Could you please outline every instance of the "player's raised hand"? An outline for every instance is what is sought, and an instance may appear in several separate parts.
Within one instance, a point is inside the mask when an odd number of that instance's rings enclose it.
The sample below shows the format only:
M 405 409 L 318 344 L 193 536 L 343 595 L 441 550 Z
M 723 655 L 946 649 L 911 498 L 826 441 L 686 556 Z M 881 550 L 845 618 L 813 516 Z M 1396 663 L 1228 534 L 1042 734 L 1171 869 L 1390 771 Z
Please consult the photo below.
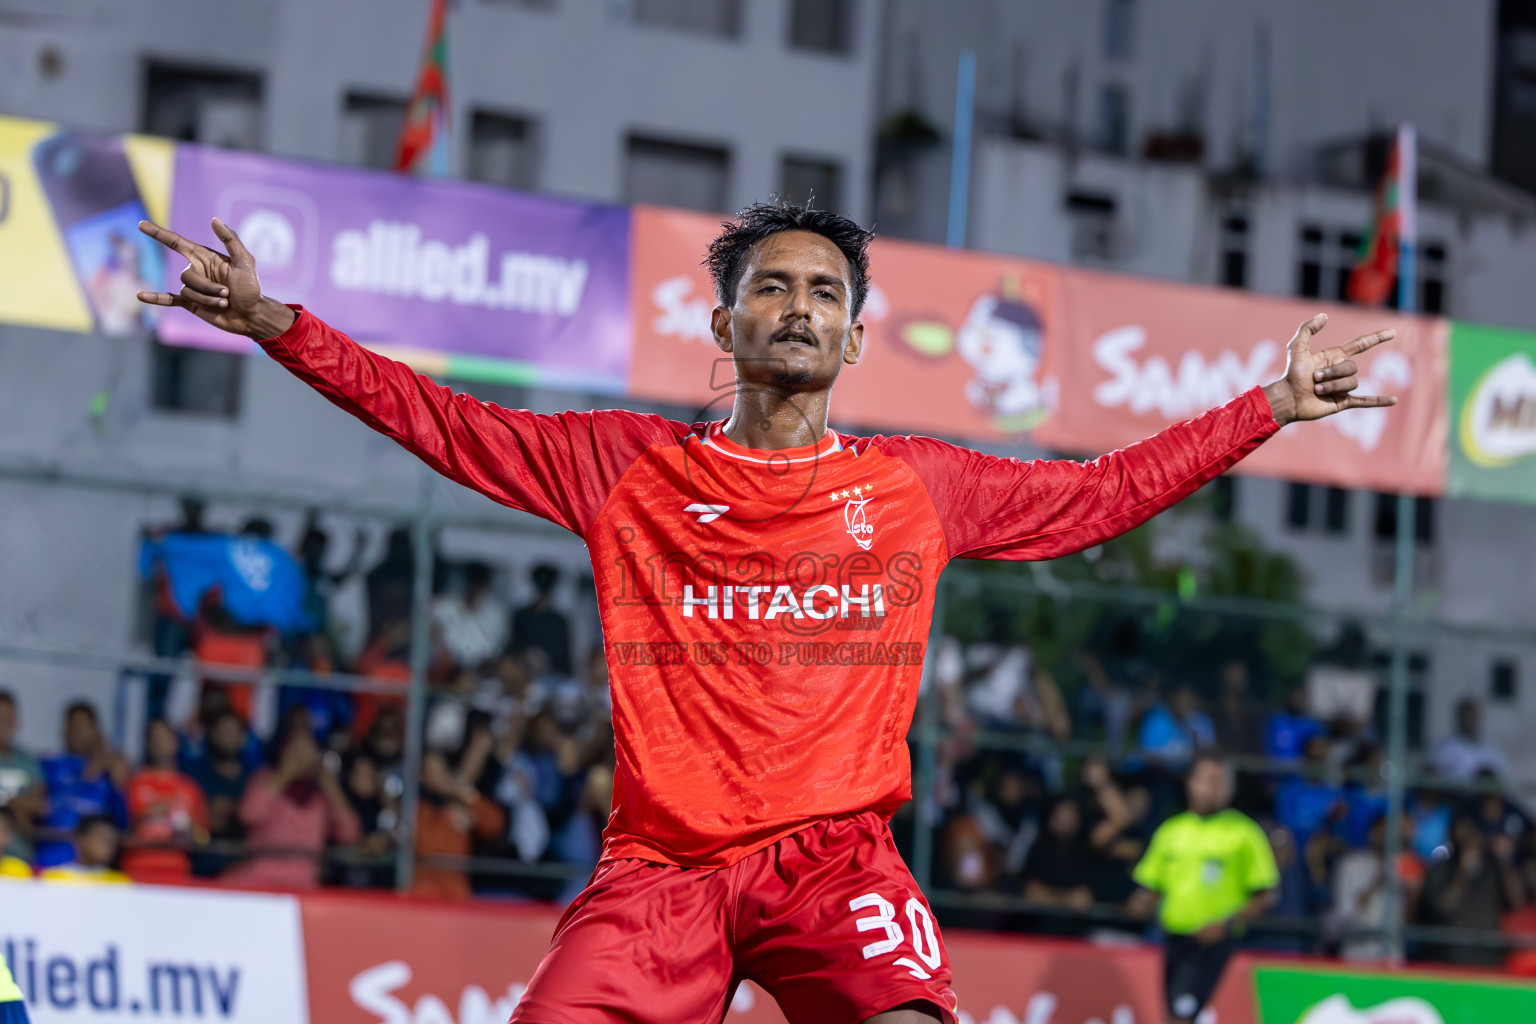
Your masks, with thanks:
M 260 339 L 278 336 L 291 325 L 295 316 L 292 309 L 262 295 L 254 259 L 235 232 L 215 217 L 211 228 L 229 252 L 225 255 L 193 242 L 165 228 L 147 221 L 139 222 L 139 230 L 187 259 L 188 265 L 180 276 L 183 285 L 179 293 L 139 291 L 138 300 L 150 304 L 181 307 L 221 330 Z
M 1292 421 L 1316 420 L 1346 409 L 1391 406 L 1397 402 L 1396 396 L 1365 396 L 1352 393 L 1359 383 L 1359 369 L 1353 358 L 1373 347 L 1395 337 L 1395 330 L 1388 329 L 1361 336 L 1337 347 L 1314 350 L 1313 338 L 1326 326 L 1327 314 L 1320 314 L 1301 324 L 1288 346 L 1288 361 L 1285 378 L 1265 387 L 1276 420 L 1282 425 Z

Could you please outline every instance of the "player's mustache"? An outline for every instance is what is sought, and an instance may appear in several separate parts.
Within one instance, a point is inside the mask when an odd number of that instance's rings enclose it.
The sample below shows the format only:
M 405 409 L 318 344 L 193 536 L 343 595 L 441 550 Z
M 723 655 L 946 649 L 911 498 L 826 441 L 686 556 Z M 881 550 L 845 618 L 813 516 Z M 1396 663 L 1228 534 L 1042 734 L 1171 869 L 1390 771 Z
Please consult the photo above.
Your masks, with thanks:
M 819 345 L 819 339 L 807 326 L 800 324 L 793 324 L 781 328 L 772 333 L 769 338 L 770 343 L 785 341 L 798 340 L 814 345 Z

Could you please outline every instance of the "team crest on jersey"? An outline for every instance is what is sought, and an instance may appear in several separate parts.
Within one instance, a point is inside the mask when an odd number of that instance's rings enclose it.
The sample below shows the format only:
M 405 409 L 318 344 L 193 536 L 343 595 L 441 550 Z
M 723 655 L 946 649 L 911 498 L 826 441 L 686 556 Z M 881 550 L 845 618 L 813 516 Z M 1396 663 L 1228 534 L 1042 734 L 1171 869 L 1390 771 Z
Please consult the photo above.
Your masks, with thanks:
M 873 544 L 873 527 L 869 524 L 866 507 L 872 498 L 866 497 L 849 499 L 844 506 L 844 518 L 848 533 L 862 550 L 868 550 Z

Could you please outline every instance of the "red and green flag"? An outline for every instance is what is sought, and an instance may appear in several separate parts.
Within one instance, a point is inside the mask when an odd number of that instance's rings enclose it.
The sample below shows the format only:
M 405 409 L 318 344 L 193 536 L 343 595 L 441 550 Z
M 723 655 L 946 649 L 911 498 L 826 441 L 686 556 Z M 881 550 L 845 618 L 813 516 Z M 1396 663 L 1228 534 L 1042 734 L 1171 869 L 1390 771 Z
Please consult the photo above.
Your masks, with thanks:
M 431 176 L 446 176 L 448 172 L 448 128 L 449 100 L 447 78 L 448 44 L 446 30 L 447 0 L 432 0 L 424 57 L 406 113 L 396 152 L 395 171 L 416 172 L 425 162 L 425 169 Z
M 1372 225 L 1361 246 L 1347 286 L 1347 298 L 1356 304 L 1382 306 L 1390 297 L 1400 269 L 1399 263 L 1402 246 L 1413 244 L 1415 237 L 1415 141 L 1412 126 L 1404 125 L 1399 129 L 1389 157 L 1388 164 L 1377 190 Z

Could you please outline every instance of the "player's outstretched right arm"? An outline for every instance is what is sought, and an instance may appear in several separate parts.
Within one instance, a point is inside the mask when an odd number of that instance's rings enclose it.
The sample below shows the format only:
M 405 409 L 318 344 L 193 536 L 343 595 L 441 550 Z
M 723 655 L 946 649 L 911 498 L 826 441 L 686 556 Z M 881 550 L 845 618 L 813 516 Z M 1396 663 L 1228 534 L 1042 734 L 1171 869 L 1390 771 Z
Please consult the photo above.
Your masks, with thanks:
M 188 260 L 180 293 L 139 292 L 141 302 L 184 308 L 215 327 L 259 341 L 270 355 L 335 404 L 403 445 L 444 475 L 499 502 L 545 518 L 583 535 L 613 486 L 636 455 L 649 444 L 670 439 L 682 427 L 658 418 L 618 412 L 568 412 L 550 416 L 506 409 L 457 393 L 400 363 L 371 352 L 306 311 L 292 308 L 262 294 L 253 259 L 234 231 L 215 218 L 212 229 L 229 251 L 225 256 L 157 225 L 142 221 L 140 229 Z

